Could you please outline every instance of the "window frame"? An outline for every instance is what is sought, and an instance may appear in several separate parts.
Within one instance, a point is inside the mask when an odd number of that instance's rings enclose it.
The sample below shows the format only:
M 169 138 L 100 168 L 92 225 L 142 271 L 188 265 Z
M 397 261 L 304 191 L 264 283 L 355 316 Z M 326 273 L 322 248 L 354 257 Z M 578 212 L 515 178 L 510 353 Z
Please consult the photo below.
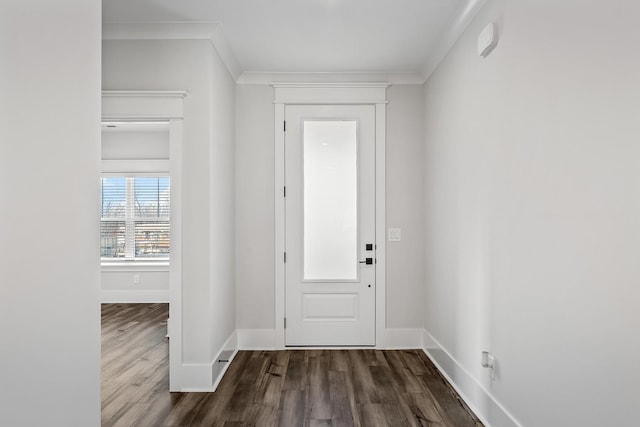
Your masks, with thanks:
M 126 196 L 125 218 L 104 218 L 100 214 L 100 221 L 101 229 L 103 221 L 120 222 L 125 222 L 125 258 L 110 258 L 100 256 L 101 267 L 117 267 L 128 266 L 145 267 L 143 266 L 156 267 L 169 266 L 171 258 L 171 245 L 168 257 L 146 258 L 140 257 L 136 258 L 135 253 L 135 226 L 136 222 L 142 222 L 154 220 L 159 221 L 167 221 L 169 225 L 169 232 L 171 236 L 171 208 L 169 211 L 169 215 L 165 217 L 144 217 L 136 218 L 135 213 L 135 191 L 134 182 L 135 178 L 149 178 L 164 177 L 169 178 L 169 188 L 170 194 L 169 203 L 171 206 L 171 188 L 172 186 L 170 173 L 165 171 L 135 172 L 120 172 L 114 171 L 104 172 L 100 173 L 100 183 L 105 178 L 126 178 Z M 100 195 L 100 202 L 102 207 L 102 192 Z

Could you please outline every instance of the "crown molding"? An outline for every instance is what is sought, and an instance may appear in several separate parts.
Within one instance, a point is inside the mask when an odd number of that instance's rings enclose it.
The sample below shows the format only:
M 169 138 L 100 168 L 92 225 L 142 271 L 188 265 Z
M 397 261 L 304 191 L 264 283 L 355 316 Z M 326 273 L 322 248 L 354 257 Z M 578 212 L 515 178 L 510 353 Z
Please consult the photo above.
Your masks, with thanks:
M 156 22 L 103 22 L 103 40 L 210 40 L 236 84 L 255 85 L 267 85 L 280 81 L 296 83 L 311 83 L 315 82 L 338 83 L 386 82 L 396 85 L 419 85 L 424 83 L 438 67 L 484 5 L 487 0 L 468 0 L 462 2 L 459 9 L 454 15 L 454 19 L 442 34 L 433 51 L 419 71 L 415 72 L 279 72 L 243 71 L 238 62 L 222 30 L 222 23 L 218 21 L 178 21 Z
M 274 82 L 269 84 L 275 88 L 350 88 L 387 88 L 392 84 L 385 82 L 352 82 L 354 83 L 346 82 L 320 82 L 300 83 L 288 82 Z
M 302 84 L 307 86 L 310 84 L 347 84 L 352 86 L 355 84 L 377 84 L 381 82 L 385 82 L 385 84 L 402 85 L 421 85 L 424 81 L 420 73 L 408 72 L 409 73 L 359 72 L 263 72 L 245 71 L 238 77 L 237 84 L 254 85 L 271 85 L 280 82 L 285 82 L 295 84 Z
M 103 23 L 102 40 L 210 40 L 234 80 L 236 82 L 243 71 L 237 61 L 224 36 L 221 23 L 217 21 L 210 21 L 186 22 L 173 21 L 169 22 L 109 22 Z
M 428 58 L 421 70 L 421 76 L 423 84 L 438 67 L 473 20 L 477 14 L 485 4 L 487 0 L 469 0 L 462 3 L 459 9 L 454 15 L 454 19 L 441 36 L 432 53 Z

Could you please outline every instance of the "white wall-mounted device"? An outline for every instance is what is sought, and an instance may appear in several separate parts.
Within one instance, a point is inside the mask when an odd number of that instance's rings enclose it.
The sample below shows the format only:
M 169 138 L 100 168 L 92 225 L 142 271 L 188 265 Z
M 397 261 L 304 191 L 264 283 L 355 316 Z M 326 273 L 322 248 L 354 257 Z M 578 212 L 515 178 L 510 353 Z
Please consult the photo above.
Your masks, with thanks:
M 388 231 L 388 236 L 387 240 L 391 242 L 392 241 L 401 241 L 401 229 L 399 228 L 389 228 Z
M 481 57 L 486 58 L 493 50 L 497 46 L 498 42 L 498 28 L 495 23 L 491 23 L 486 26 L 480 34 L 478 38 L 478 53 Z
M 482 356 L 481 363 L 481 367 L 489 369 L 489 375 L 492 380 L 495 380 L 495 358 L 493 354 L 487 351 L 482 351 Z

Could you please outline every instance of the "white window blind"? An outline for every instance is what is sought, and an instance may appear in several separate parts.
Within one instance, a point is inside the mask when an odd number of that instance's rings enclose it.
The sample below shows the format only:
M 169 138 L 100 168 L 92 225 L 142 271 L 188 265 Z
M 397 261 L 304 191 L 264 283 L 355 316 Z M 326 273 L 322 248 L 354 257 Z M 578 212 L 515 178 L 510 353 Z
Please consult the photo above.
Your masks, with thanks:
M 122 260 L 127 261 L 146 260 L 168 260 L 170 252 L 170 178 L 165 176 L 155 176 L 151 177 L 143 176 L 114 176 L 101 178 L 101 256 L 103 260 Z

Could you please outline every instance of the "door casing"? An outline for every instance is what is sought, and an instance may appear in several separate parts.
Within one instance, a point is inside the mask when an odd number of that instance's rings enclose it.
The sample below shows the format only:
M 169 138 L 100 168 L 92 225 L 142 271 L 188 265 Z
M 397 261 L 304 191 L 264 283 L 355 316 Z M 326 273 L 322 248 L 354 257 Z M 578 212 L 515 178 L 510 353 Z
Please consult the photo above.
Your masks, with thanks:
M 171 321 L 167 326 L 170 337 L 169 346 L 169 391 L 183 391 L 184 387 L 190 383 L 192 376 L 189 372 L 189 364 L 183 363 L 182 333 L 182 168 L 183 122 L 183 99 L 188 96 L 187 92 L 181 91 L 102 91 L 102 121 L 169 121 L 169 170 L 171 178 L 171 235 L 170 239 L 171 253 L 169 272 L 169 314 Z
M 376 347 L 384 347 L 384 333 L 386 326 L 386 262 L 385 173 L 386 133 L 386 93 L 387 83 L 337 84 L 298 84 L 277 83 L 272 85 L 275 90 L 274 138 L 275 146 L 275 181 L 274 191 L 275 213 L 275 254 L 274 258 L 275 276 L 275 336 L 274 349 L 285 349 L 285 265 L 284 261 L 285 243 L 285 201 L 284 197 L 285 175 L 284 149 L 285 139 L 285 105 L 373 105 L 375 109 L 375 136 L 376 140 L 375 157 L 375 168 L 376 204 L 375 208 L 377 252 L 376 279 Z

